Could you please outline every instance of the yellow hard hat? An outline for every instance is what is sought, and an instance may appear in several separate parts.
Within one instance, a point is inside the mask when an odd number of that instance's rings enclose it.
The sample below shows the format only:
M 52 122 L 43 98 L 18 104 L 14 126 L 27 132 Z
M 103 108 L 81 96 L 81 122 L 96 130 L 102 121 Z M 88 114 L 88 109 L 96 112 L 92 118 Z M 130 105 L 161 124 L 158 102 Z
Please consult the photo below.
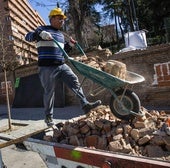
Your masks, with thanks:
M 64 15 L 64 13 L 61 8 L 55 8 L 51 10 L 49 16 L 50 19 L 53 15 L 54 16 L 59 15 L 64 17 L 64 19 L 68 18 Z

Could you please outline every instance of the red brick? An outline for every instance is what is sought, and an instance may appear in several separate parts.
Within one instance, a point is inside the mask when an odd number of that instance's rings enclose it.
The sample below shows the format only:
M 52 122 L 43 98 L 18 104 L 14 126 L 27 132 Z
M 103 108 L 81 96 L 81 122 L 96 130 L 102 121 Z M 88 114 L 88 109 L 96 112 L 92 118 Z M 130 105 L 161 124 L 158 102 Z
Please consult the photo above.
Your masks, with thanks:
M 165 75 L 164 77 L 164 81 L 170 81 L 170 75 Z
M 69 142 L 70 144 L 75 146 L 79 146 L 80 144 L 78 137 L 75 135 L 71 136 L 70 135 Z
M 90 129 L 88 125 L 84 125 L 84 126 L 80 128 L 80 132 L 83 134 L 85 134 L 90 131 Z
M 101 149 L 105 150 L 107 147 L 107 141 L 106 137 L 102 136 L 104 137 L 100 137 L 98 138 L 97 149 Z
M 162 64 L 162 68 L 163 76 L 168 75 L 168 64 L 166 63 L 164 64 Z
M 162 81 L 158 83 L 158 86 L 170 86 L 170 81 Z
M 105 124 L 104 122 L 103 128 L 106 132 L 110 132 L 111 130 L 111 123 L 110 122 L 106 122 Z
M 159 63 L 158 65 L 154 65 L 155 67 L 155 71 L 157 76 L 162 76 L 161 67 L 161 65 Z
M 162 76 L 157 76 L 157 80 L 159 84 L 160 81 L 164 81 L 164 77 Z
M 92 136 L 87 136 L 85 139 L 85 143 L 87 147 L 95 147 L 96 148 L 98 143 L 99 137 L 98 135 L 90 135 Z
M 95 120 L 94 123 L 97 127 L 101 129 L 103 126 L 104 125 L 103 122 L 102 122 L 99 120 Z

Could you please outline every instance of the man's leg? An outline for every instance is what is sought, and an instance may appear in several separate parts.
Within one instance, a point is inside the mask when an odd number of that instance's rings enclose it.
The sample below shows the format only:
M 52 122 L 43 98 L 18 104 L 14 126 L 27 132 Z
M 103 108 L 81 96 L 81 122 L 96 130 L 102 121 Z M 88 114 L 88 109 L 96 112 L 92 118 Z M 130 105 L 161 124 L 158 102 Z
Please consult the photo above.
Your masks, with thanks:
M 81 89 L 80 84 L 78 78 L 74 73 L 68 66 L 64 64 L 62 67 L 62 75 L 61 77 L 66 85 L 74 92 L 79 99 L 83 110 L 84 110 L 85 113 L 89 112 L 90 110 L 100 105 L 102 101 L 98 100 L 95 102 L 90 103 L 86 98 L 86 97 L 83 92 L 82 87 Z
M 40 67 L 39 75 L 42 86 L 44 89 L 44 93 L 43 98 L 45 113 L 46 116 L 45 121 L 47 124 L 48 125 L 53 125 L 53 120 L 52 122 L 53 114 L 54 105 L 55 93 L 55 79 L 52 75 L 53 67 Z

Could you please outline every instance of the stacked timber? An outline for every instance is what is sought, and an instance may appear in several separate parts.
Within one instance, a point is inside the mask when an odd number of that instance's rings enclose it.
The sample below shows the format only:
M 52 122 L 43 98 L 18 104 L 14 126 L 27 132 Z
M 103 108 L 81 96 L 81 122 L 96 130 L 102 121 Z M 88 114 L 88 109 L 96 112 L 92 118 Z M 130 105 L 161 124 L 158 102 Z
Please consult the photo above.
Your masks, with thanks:
M 163 111 L 157 111 L 153 110 L 149 111 L 141 106 L 141 110 L 144 115 L 141 117 L 137 117 L 130 123 L 127 121 L 121 120 L 115 117 L 108 106 L 101 105 L 89 113 L 85 116 L 81 116 L 77 118 L 74 118 L 63 123 L 57 124 L 57 128 L 53 130 L 53 134 L 44 136 L 44 140 L 55 142 L 63 144 L 67 144 L 77 146 L 88 147 L 94 149 L 98 149 L 116 152 L 123 153 L 136 156 L 143 156 L 170 161 L 170 125 L 168 115 Z

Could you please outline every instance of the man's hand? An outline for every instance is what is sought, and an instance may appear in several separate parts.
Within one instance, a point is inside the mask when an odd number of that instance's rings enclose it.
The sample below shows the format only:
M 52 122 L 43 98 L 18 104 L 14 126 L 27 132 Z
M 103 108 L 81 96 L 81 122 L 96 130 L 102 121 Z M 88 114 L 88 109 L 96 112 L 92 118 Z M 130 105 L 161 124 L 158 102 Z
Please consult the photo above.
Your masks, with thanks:
M 78 41 L 75 41 L 71 36 L 70 38 L 69 45 L 72 47 L 74 47 L 77 42 Z
M 38 35 L 44 40 L 52 40 L 53 38 L 52 36 L 49 32 L 43 31 Z

